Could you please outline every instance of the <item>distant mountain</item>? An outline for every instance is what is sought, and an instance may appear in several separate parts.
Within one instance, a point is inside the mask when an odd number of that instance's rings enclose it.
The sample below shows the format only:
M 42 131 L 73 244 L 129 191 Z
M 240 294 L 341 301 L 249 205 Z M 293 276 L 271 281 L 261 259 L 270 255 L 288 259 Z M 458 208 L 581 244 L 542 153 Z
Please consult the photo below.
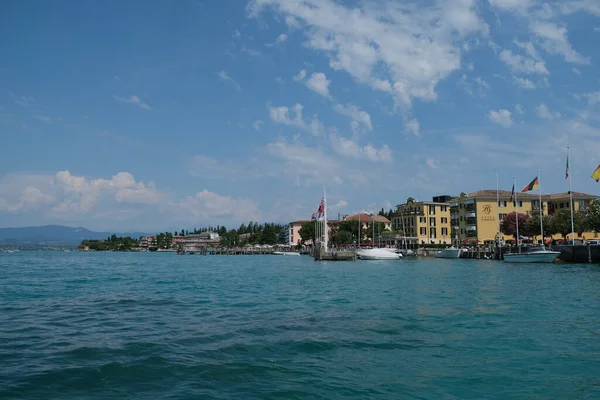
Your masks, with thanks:
M 0 242 L 18 243 L 21 242 L 33 242 L 37 243 L 41 242 L 62 243 L 77 244 L 86 239 L 104 239 L 114 233 L 118 236 L 127 236 L 136 237 L 147 235 L 147 233 L 136 232 L 130 233 L 102 232 L 94 232 L 82 227 L 76 227 L 78 228 L 56 225 L 49 225 L 45 226 L 10 228 L 0 228 Z

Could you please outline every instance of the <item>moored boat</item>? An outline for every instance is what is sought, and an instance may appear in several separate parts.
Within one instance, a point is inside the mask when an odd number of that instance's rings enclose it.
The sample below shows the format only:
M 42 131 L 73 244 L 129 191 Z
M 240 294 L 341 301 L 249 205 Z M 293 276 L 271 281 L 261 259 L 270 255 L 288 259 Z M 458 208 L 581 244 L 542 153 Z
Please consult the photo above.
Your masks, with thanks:
M 504 261 L 511 263 L 553 263 L 560 254 L 560 252 L 549 250 L 542 246 L 536 247 L 529 248 L 526 252 L 522 253 L 510 253 L 504 255 Z
M 300 253 L 298 252 L 293 252 L 279 251 L 275 251 L 271 254 L 275 255 L 292 256 L 300 256 Z
M 373 248 L 371 249 L 359 249 L 356 254 L 362 260 L 396 260 L 402 258 L 402 255 L 395 252 L 394 249 Z
M 462 249 L 453 246 L 448 248 L 447 248 L 437 252 L 436 254 L 436 258 L 456 259 L 460 258 L 461 252 L 462 254 Z

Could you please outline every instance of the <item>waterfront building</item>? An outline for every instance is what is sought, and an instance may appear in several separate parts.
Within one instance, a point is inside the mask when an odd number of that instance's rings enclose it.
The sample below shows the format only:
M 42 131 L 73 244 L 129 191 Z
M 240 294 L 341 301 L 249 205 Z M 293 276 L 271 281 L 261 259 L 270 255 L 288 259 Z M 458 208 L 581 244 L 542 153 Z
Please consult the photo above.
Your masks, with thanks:
M 341 221 L 358 221 L 360 218 L 361 224 L 361 229 L 366 229 L 371 223 L 376 222 L 384 224 L 384 230 L 392 230 L 392 225 L 391 221 L 387 218 L 383 216 L 364 213 L 352 215 L 350 216 L 346 215 L 342 217 Z
M 300 244 L 302 240 L 300 236 L 299 231 L 304 223 L 310 222 L 310 220 L 297 220 L 289 223 L 288 228 L 284 234 L 284 244 L 289 245 L 295 245 Z M 312 240 L 310 240 L 305 242 L 306 246 L 312 244 Z
M 139 247 L 147 249 L 151 247 L 155 244 L 156 240 L 156 235 L 151 235 L 153 236 L 144 236 L 140 237 L 139 242 Z
M 411 197 L 408 198 L 406 202 L 397 206 L 396 213 L 392 219 L 391 225 L 394 231 L 404 231 L 404 235 L 408 237 L 416 238 L 419 244 L 450 244 L 452 239 L 451 233 L 450 212 L 450 196 L 434 196 L 432 201 L 418 201 Z
M 496 243 L 498 236 L 498 216 L 502 220 L 508 213 L 517 212 L 531 216 L 539 215 L 540 207 L 539 195 L 534 193 L 516 193 L 517 204 L 511 201 L 511 191 L 498 190 L 499 202 L 497 207 L 497 190 L 480 190 L 469 194 L 462 193 L 449 201 L 452 226 L 452 238 L 457 237 L 462 244 L 472 243 L 489 244 Z M 559 209 L 570 209 L 569 193 L 542 195 L 541 205 L 543 215 L 552 215 Z M 591 201 L 599 197 L 577 192 L 573 192 L 574 211 L 583 211 Z M 588 239 L 597 237 L 597 233 L 585 232 L 580 235 L 576 234 L 576 239 Z M 501 240 L 507 242 L 514 241 L 514 238 L 501 233 Z M 538 233 L 537 237 L 529 238 L 520 235 L 522 240 L 534 239 L 538 241 L 540 237 Z M 562 239 L 561 235 L 554 234 L 552 239 Z

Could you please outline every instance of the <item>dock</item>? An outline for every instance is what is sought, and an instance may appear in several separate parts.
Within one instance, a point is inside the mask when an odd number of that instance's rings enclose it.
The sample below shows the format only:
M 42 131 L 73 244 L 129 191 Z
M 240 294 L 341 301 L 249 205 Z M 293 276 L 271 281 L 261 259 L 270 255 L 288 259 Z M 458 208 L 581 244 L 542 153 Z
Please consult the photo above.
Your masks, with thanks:
M 342 250 L 326 249 L 322 246 L 320 246 L 315 248 L 313 254 L 315 261 L 356 261 L 356 254 L 355 250 Z

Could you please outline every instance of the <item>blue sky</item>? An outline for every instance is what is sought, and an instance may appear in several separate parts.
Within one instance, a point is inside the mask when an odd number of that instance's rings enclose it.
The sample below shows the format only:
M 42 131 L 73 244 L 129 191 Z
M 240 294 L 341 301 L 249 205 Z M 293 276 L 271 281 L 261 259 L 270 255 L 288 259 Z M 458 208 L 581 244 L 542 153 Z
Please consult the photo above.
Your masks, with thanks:
M 599 194 L 598 185 L 589 177 L 600 161 L 600 4 L 595 0 L 549 1 L 528 0 L 378 1 L 289 0 L 181 1 L 74 2 L 4 1 L 0 15 L 0 140 L 0 226 L 22 226 L 54 223 L 108 230 L 154 230 L 220 224 L 231 226 L 250 220 L 286 222 L 311 216 L 326 184 L 330 216 L 396 205 L 410 196 L 417 198 L 495 188 L 498 169 L 502 189 L 511 189 L 513 175 L 522 188 L 540 171 L 543 192 L 567 192 L 564 176 L 567 143 L 571 146 L 573 190 Z

